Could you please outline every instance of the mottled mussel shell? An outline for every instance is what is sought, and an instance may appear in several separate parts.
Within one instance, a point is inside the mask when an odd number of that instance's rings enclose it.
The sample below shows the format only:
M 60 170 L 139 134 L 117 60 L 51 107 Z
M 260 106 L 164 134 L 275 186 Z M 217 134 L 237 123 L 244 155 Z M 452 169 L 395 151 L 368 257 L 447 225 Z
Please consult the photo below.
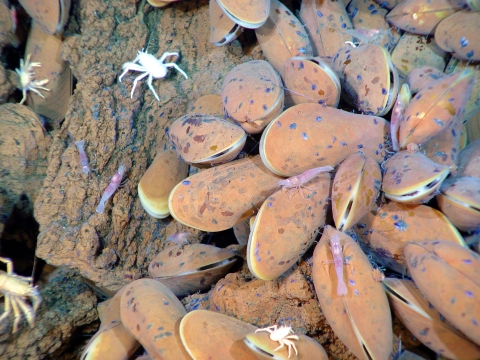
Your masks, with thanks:
M 243 27 L 254 29 L 260 27 L 266 22 L 270 8 L 270 0 L 217 0 L 218 4 L 228 17 L 229 17 L 236 23 Z
M 180 324 L 180 333 L 183 344 L 192 358 L 196 360 L 209 360 L 213 359 L 230 360 L 256 360 L 265 359 L 264 357 L 258 356 L 250 350 L 243 340 L 246 335 L 256 330 L 257 327 L 237 319 L 221 313 L 205 310 L 196 310 L 190 312 L 184 316 Z
M 138 184 L 138 195 L 141 203 L 147 213 L 154 218 L 164 218 L 170 215 L 168 207 L 168 198 L 171 191 L 174 187 L 188 175 L 188 166 L 178 155 L 176 151 L 167 149 L 163 151 L 158 152 L 152 163 L 140 180 Z
M 210 42 L 216 46 L 220 46 L 225 45 L 231 42 L 237 38 L 242 32 L 242 27 L 236 23 L 231 19 L 227 16 L 218 4 L 216 0 L 210 0 L 209 4 L 210 26 Z
M 47 34 L 51 35 L 64 32 L 62 31 L 68 19 L 71 2 L 70 0 L 54 0 L 46 1 L 24 0 L 19 0 L 20 3 L 25 10 L 36 23 L 40 26 L 40 30 Z
M 214 284 L 227 273 L 236 260 L 234 253 L 229 250 L 203 244 L 187 244 L 168 247 L 158 254 L 151 262 L 148 269 L 149 276 L 162 283 L 168 287 L 175 295 L 180 297 L 209 289 Z
M 378 195 L 380 190 L 381 180 L 381 174 L 380 167 L 376 161 L 361 154 L 353 154 L 343 161 L 338 168 L 333 182 L 332 193 L 332 209 L 334 222 L 338 230 L 343 231 L 351 227 L 370 210 Z
M 285 86 L 288 90 L 285 95 L 285 100 L 286 106 L 309 102 L 328 105 L 326 106 L 337 107 L 340 99 L 341 89 L 340 81 L 337 75 L 326 62 L 319 58 L 297 57 L 293 57 L 284 61 L 281 73 Z
M 302 0 L 299 15 L 300 20 L 304 23 L 311 40 L 314 56 L 319 56 L 324 57 L 333 56 L 340 48 L 344 46 L 346 41 L 352 41 L 352 35 L 348 34 L 348 30 L 353 28 L 350 18 L 342 1 L 305 0 Z
M 169 130 L 168 136 L 174 145 L 178 153 L 187 163 L 195 165 L 211 166 L 227 162 L 236 157 L 243 147 L 246 141 L 247 136 L 244 130 L 239 126 L 217 117 L 198 114 L 187 114 L 174 121 Z
M 221 93 L 224 108 L 226 112 L 230 117 L 239 122 L 243 129 L 249 133 L 260 133 L 274 117 L 280 114 L 283 108 L 284 94 L 283 86 L 279 75 L 268 62 L 261 60 L 255 60 L 238 65 L 228 73 L 224 80 Z
M 270 11 L 268 18 L 265 24 L 255 30 L 256 36 L 263 53 L 269 62 L 279 74 L 282 70 L 283 62 L 288 59 L 295 56 L 312 56 L 313 54 L 309 38 L 305 30 L 303 25 L 292 12 L 283 4 L 278 0 L 271 0 Z
M 363 249 L 375 262 L 402 274 L 406 273 L 406 263 L 404 255 L 404 247 L 407 242 L 414 241 L 444 240 L 453 242 L 462 246 L 466 246 L 462 237 L 458 231 L 440 211 L 424 205 L 409 206 L 394 202 L 389 202 L 377 210 L 367 213 L 357 224 L 353 229 Z
M 422 66 L 409 71 L 408 75 L 404 81 L 409 85 L 412 94 L 416 94 L 417 92 L 431 83 L 441 78 L 445 75 L 442 70 L 440 70 L 432 66 Z M 406 72 L 408 69 L 406 66 L 404 69 Z
M 390 301 L 391 306 L 397 316 L 418 340 L 437 353 L 449 359 L 468 360 L 480 359 L 480 348 L 469 341 L 450 324 L 428 301 L 422 294 L 413 281 L 390 278 L 386 278 L 383 282 L 386 291 Z
M 382 188 L 387 198 L 406 204 L 419 204 L 427 202 L 434 196 L 436 192 L 450 172 L 449 166 L 435 163 L 420 152 L 412 153 L 408 151 L 401 151 L 393 156 L 385 162 L 384 167 L 385 171 L 382 183 Z
M 393 338 L 392 329 L 392 321 L 387 297 L 381 283 L 374 280 L 372 275 L 373 269 L 368 259 L 359 246 L 352 238 L 330 226 L 325 226 L 323 235 L 314 251 L 313 258 L 312 276 L 316 293 L 323 312 L 329 324 L 342 342 L 360 359 L 388 359 L 391 351 Z M 334 234 L 338 237 L 343 250 L 343 258 L 348 257 L 348 265 L 343 264 L 343 276 L 348 292 L 344 297 L 337 294 L 337 286 L 338 282 L 329 241 Z
M 478 328 L 480 324 L 480 256 L 467 248 L 446 241 L 432 241 L 430 242 L 412 243 L 405 245 L 405 255 L 410 273 L 415 283 L 433 306 L 449 321 L 467 337 L 475 343 L 480 346 L 480 332 Z
M 440 22 L 435 31 L 435 42 L 444 50 L 448 52 L 452 52 L 454 56 L 462 60 L 475 61 L 480 60 L 480 17 L 478 12 L 468 11 L 459 11 Z
M 414 97 L 405 111 L 399 130 L 399 144 L 402 149 L 411 144 L 423 144 L 447 129 L 461 114 L 468 99 L 473 85 L 473 72 L 467 70 L 460 73 L 456 73 L 442 78 L 421 89 Z
M 212 232 L 225 230 L 230 228 L 239 222 L 253 215 L 267 197 L 277 189 L 280 178 L 271 173 L 263 164 L 259 156 L 237 160 L 205 170 L 190 177 L 177 185 L 172 191 L 169 198 L 169 209 L 172 216 L 178 221 L 188 226 L 202 230 Z
M 281 189 L 266 199 L 259 211 L 251 228 L 247 251 L 247 260 L 248 266 L 253 275 L 264 280 L 276 279 L 294 265 L 311 245 L 315 239 L 316 230 L 325 225 L 326 213 L 328 209 L 331 179 L 330 174 L 320 174 L 299 189 Z
M 386 142 L 390 138 L 389 125 L 384 119 L 379 117 L 356 114 L 312 103 L 305 103 L 291 107 L 270 123 L 263 133 L 260 142 L 260 154 L 266 167 L 276 174 L 287 177 L 300 174 L 311 168 L 330 165 L 334 167 L 350 155 L 361 151 L 367 156 L 380 163 L 384 160 Z
M 368 114 L 381 116 L 386 114 L 392 107 L 398 92 L 399 84 L 398 73 L 387 50 L 383 46 L 375 44 L 368 44 L 359 46 L 355 48 L 348 46 L 341 48 L 335 55 L 332 62 L 332 68 L 337 74 L 341 82 L 342 92 L 345 96 L 345 100 L 362 112 Z
M 180 319 L 186 314 L 186 310 L 174 294 L 164 284 L 152 279 L 138 279 L 127 285 L 125 290 L 122 295 L 120 304 L 121 310 L 121 319 L 123 324 L 138 341 L 140 342 L 151 358 L 155 359 L 174 360 L 191 360 L 180 339 L 179 327 Z
M 279 343 L 270 339 L 270 334 L 265 331 L 259 332 L 252 332 L 246 335 L 244 342 L 251 348 L 253 352 L 258 353 L 261 358 L 265 359 L 269 358 L 283 360 L 314 360 L 328 360 L 328 355 L 322 346 L 315 340 L 303 334 L 294 334 L 298 336 L 298 340 L 293 339 L 291 340 L 294 344 L 298 352 L 298 356 L 292 348 L 291 351 L 290 358 L 288 355 L 288 348 L 286 345 L 281 349 L 276 350 Z M 268 355 L 264 356 L 266 352 Z
M 393 25 L 401 29 L 415 34 L 424 35 L 432 34 L 437 24 L 443 19 L 451 15 L 456 11 L 460 10 L 462 7 L 453 1 L 445 0 L 425 1 L 411 0 L 404 0 L 392 9 L 386 16 L 387 21 Z
M 459 230 L 466 231 L 475 231 L 480 229 L 480 178 L 474 177 L 461 177 L 446 180 L 440 189 L 440 193 L 436 197 L 440 209 Z

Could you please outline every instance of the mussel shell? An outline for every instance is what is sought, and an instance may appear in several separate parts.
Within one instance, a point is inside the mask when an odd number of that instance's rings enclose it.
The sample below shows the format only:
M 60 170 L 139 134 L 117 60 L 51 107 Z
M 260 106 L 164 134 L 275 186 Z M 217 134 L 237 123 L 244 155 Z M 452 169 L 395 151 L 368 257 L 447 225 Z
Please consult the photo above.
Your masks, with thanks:
M 368 44 L 366 45 L 361 45 L 355 48 L 348 46 L 341 48 L 335 55 L 332 61 L 332 68 L 337 74 L 340 80 L 341 85 L 345 100 L 366 114 L 381 116 L 386 114 L 393 107 L 399 88 L 399 81 L 397 69 L 395 67 L 388 52 L 383 46 L 375 44 Z
M 458 159 L 458 176 L 470 176 L 480 178 L 480 139 L 478 139 L 469 143 L 460 153 Z
M 333 56 L 340 48 L 344 46 L 345 42 L 353 40 L 351 35 L 346 32 L 353 27 L 350 18 L 342 1 L 305 0 L 302 0 L 299 15 L 300 20 L 304 23 L 307 31 L 310 36 L 314 56 L 319 56 L 324 57 Z
M 42 31 L 46 34 L 53 35 L 53 34 L 62 33 L 69 16 L 69 12 L 71 4 L 71 0 L 34 1 L 36 0 L 18 0 L 22 6 L 30 16 L 41 28 L 36 31 Z
M 254 276 L 264 280 L 272 280 L 279 277 L 295 264 L 315 240 L 316 230 L 325 224 L 326 214 L 328 209 L 331 179 L 330 174 L 320 174 L 299 189 L 281 189 L 266 199 L 256 216 L 255 221 L 250 232 L 247 251 L 247 261 L 249 269 Z
M 341 341 L 360 359 L 387 359 L 391 351 L 393 338 L 392 327 L 392 321 L 388 301 L 384 290 L 380 282 L 375 281 L 372 276 L 373 269 L 368 259 L 359 246 L 352 238 L 330 226 L 325 226 L 322 237 L 314 250 L 312 274 L 315 290 L 323 312 L 328 322 Z M 339 237 L 340 243 L 343 248 L 343 257 L 349 257 L 349 265 L 343 265 L 343 276 L 349 292 L 344 296 L 337 295 L 337 277 L 333 262 L 332 253 L 329 246 L 329 240 L 334 233 Z
M 271 340 L 269 332 L 261 332 L 254 332 L 247 334 L 244 340 L 253 352 L 258 353 L 262 356 L 262 359 L 268 358 L 285 360 L 289 359 L 294 360 L 307 360 L 311 359 L 320 360 L 328 360 L 328 355 L 322 346 L 315 340 L 303 334 L 298 334 L 298 340 L 293 339 L 291 340 L 294 344 L 298 352 L 298 356 L 292 348 L 291 355 L 289 358 L 287 346 L 284 347 L 275 351 L 278 347 L 279 343 Z M 267 352 L 267 356 L 263 355 Z
M 443 71 L 431 66 L 421 66 L 423 67 L 418 67 L 410 71 L 405 81 L 410 87 L 412 94 L 416 93 L 429 84 L 439 79 L 445 75 Z M 408 72 L 408 66 L 402 69 Z
M 473 72 L 466 70 L 460 73 L 456 73 L 442 78 L 432 83 L 419 91 L 414 97 L 405 111 L 403 119 L 400 125 L 399 134 L 399 142 L 400 148 L 404 148 L 411 143 L 416 144 L 423 144 L 447 129 L 458 117 L 463 111 L 471 92 L 474 78 Z
M 396 315 L 418 340 L 434 351 L 449 359 L 470 360 L 474 360 L 480 358 L 480 349 L 463 336 L 449 323 L 443 317 L 424 297 L 414 282 L 407 280 L 388 278 L 383 281 L 384 286 L 392 307 Z
M 61 124 L 67 112 L 69 101 L 72 95 L 73 81 L 71 70 L 69 63 L 63 60 L 60 55 L 62 44 L 62 38 L 58 35 L 50 35 L 43 32 L 38 24 L 34 22 L 30 31 L 25 51 L 25 54 L 32 54 L 30 62 L 41 62 L 41 67 L 35 67 L 35 80 L 50 80 L 45 85 L 50 91 L 39 90 L 46 98 L 41 97 L 33 91 L 28 92 L 27 103 L 35 112 L 49 119 L 50 125 L 56 129 L 60 128 Z
M 236 157 L 243 147 L 246 141 L 247 136 L 244 130 L 239 126 L 217 117 L 198 114 L 187 114 L 174 121 L 169 130 L 169 138 L 175 146 L 177 152 L 187 163 L 198 165 L 210 166 L 227 162 Z
M 369 211 L 376 199 L 379 193 L 381 184 L 381 175 L 380 166 L 372 159 L 360 154 L 353 154 L 343 161 L 338 168 L 333 182 L 332 191 L 332 207 L 333 217 L 336 227 L 341 231 L 348 229 L 352 226 Z
M 279 114 L 283 108 L 284 92 L 282 83 L 280 77 L 274 69 L 268 62 L 261 60 L 255 60 L 238 65 L 228 73 L 224 80 L 221 94 L 224 108 L 227 114 L 240 123 L 244 130 L 250 133 L 258 133 L 262 131 L 269 122 Z
M 242 32 L 241 26 L 236 23 L 226 16 L 224 12 L 218 4 L 216 0 L 210 0 L 209 4 L 210 20 L 210 42 L 217 46 L 222 46 L 227 44 L 231 42 L 237 38 Z
M 270 172 L 263 164 L 260 157 L 258 156 L 238 160 L 209 169 L 205 170 L 190 177 L 177 185 L 172 191 L 169 198 L 169 209 L 172 216 L 178 221 L 188 226 L 207 231 L 220 231 L 228 229 L 255 213 L 266 198 L 275 191 L 278 185 L 279 178 Z
M 415 34 L 424 35 L 432 34 L 437 24 L 443 19 L 449 16 L 460 9 L 461 9 L 460 5 L 455 5 L 454 2 L 447 0 L 438 0 L 427 2 L 415 0 L 404 0 L 392 9 L 386 16 L 388 22 L 401 29 Z
M 303 25 L 289 9 L 278 0 L 271 0 L 270 11 L 268 18 L 265 24 L 255 30 L 256 36 L 263 53 L 269 62 L 277 72 L 281 72 L 285 60 L 295 56 L 312 56 L 313 53 L 309 38 Z
M 334 167 L 350 155 L 360 151 L 380 163 L 384 160 L 384 150 L 387 146 L 386 142 L 390 137 L 388 124 L 383 118 L 351 113 L 333 108 L 311 103 L 304 103 L 289 108 L 267 126 L 260 139 L 260 154 L 266 167 L 274 173 L 287 177 L 300 174 L 311 168 L 330 165 Z
M 263 359 L 251 351 L 243 341 L 243 338 L 249 333 L 256 330 L 256 327 L 237 319 L 221 313 L 205 310 L 195 310 L 184 316 L 180 324 L 180 333 L 183 344 L 192 358 L 196 360 L 208 360 L 212 359 L 231 360 L 252 360 Z
M 218 4 L 228 17 L 233 21 L 243 27 L 253 29 L 260 27 L 266 22 L 270 8 L 270 0 L 217 0 Z
M 337 75 L 326 62 L 319 58 L 297 57 L 293 57 L 284 61 L 282 68 L 281 75 L 287 90 L 285 97 L 286 106 L 294 105 L 307 102 L 318 103 L 333 107 L 337 107 L 340 99 L 341 89 L 340 81 Z
M 174 187 L 188 175 L 188 166 L 183 160 L 179 159 L 178 155 L 176 151 L 167 149 L 163 151 L 158 152 L 155 158 L 138 183 L 138 195 L 141 203 L 147 213 L 154 218 L 164 218 L 170 215 L 168 207 L 168 198 L 171 191 Z
M 450 172 L 449 166 L 435 163 L 420 152 L 414 153 L 407 151 L 401 151 L 393 156 L 385 162 L 384 167 L 385 171 L 382 183 L 382 188 L 387 198 L 406 204 L 420 204 L 429 201 L 435 194 L 435 192 L 441 185 Z
M 234 253 L 230 250 L 217 248 L 213 246 L 202 244 L 190 244 L 188 245 L 179 245 L 167 248 L 158 254 L 151 262 L 148 269 L 149 276 L 164 284 L 177 296 L 182 296 L 209 289 L 214 284 L 227 273 L 236 260 Z
M 250 232 L 250 230 L 249 219 L 246 219 L 233 226 L 233 230 L 235 237 L 240 245 L 247 245 Z
M 184 307 L 173 293 L 164 284 L 152 279 L 138 279 L 127 285 L 121 296 L 120 308 L 122 323 L 141 344 L 151 357 L 169 360 L 189 360 L 190 358 L 182 343 L 180 338 L 179 327 L 180 320 L 186 313 Z
M 440 189 L 440 193 L 436 198 L 440 209 L 459 230 L 466 231 L 475 231 L 480 229 L 480 178 L 472 177 L 461 177 L 446 180 Z
M 377 263 L 392 269 L 400 273 L 406 273 L 406 264 L 404 254 L 404 247 L 407 242 L 414 241 L 444 240 L 453 242 L 462 246 L 466 246 L 462 237 L 458 231 L 440 211 L 424 205 L 409 206 L 394 202 L 389 202 L 376 211 L 367 213 L 353 228 L 363 249 Z
M 472 61 L 476 61 L 480 60 L 480 20 L 478 12 L 468 11 L 460 11 L 441 21 L 435 29 L 435 42 L 444 50 L 448 52 L 453 52 L 454 56 L 463 60 Z
M 480 334 L 478 327 L 480 320 L 480 256 L 467 248 L 446 241 L 432 241 L 430 242 L 412 243 L 405 245 L 405 255 L 410 273 L 416 284 L 434 307 L 449 321 L 467 337 L 480 346 Z

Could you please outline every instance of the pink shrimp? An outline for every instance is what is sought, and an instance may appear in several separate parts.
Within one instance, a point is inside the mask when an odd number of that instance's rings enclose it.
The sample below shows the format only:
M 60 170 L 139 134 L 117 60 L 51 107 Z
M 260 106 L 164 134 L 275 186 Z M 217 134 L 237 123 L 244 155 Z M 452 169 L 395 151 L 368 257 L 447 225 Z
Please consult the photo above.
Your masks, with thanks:
M 167 237 L 165 241 L 169 241 L 174 243 L 178 245 L 182 245 L 189 244 L 188 235 L 189 237 L 190 233 L 185 232 L 181 232 L 179 233 L 173 234 L 168 237 Z
M 392 112 L 390 123 L 391 137 L 392 143 L 392 147 L 394 151 L 399 151 L 398 132 L 399 128 L 404 119 L 404 113 L 410 102 L 412 95 L 408 84 L 404 83 L 401 88 L 399 92 L 394 106 Z
M 314 178 L 319 174 L 323 172 L 327 172 L 333 170 L 333 167 L 329 166 L 320 167 L 314 168 L 307 170 L 301 174 L 282 180 L 278 181 L 278 185 L 283 187 L 284 190 L 286 188 L 294 190 L 299 190 L 303 194 L 301 188 L 308 182 Z M 311 190 L 313 189 L 308 189 Z
M 337 295 L 342 296 L 347 295 L 347 288 L 345 283 L 343 279 L 343 264 L 344 262 L 343 257 L 343 253 L 338 234 L 333 234 L 330 240 L 331 250 L 333 257 L 333 261 L 335 268 L 338 281 L 337 290 Z
M 105 202 L 112 196 L 119 186 L 122 180 L 124 174 L 125 168 L 122 164 L 118 170 L 112 177 L 111 181 L 105 190 L 102 196 L 99 204 L 96 209 L 96 212 L 102 214 L 104 213 L 104 210 Z
M 82 141 L 76 141 L 75 144 L 79 152 L 80 161 L 82 169 L 82 172 L 87 175 L 89 174 L 90 170 L 88 159 L 84 150 L 84 140 L 80 140 Z

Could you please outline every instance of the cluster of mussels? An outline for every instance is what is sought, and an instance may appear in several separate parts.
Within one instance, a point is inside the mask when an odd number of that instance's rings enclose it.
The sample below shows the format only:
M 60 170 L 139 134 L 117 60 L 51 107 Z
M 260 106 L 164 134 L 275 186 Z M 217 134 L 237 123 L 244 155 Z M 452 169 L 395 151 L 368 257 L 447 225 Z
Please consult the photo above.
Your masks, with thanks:
M 313 245 L 319 232 L 323 233 L 313 252 L 313 283 L 323 313 L 337 336 L 360 359 L 388 359 L 392 354 L 392 310 L 418 340 L 437 353 L 449 359 L 480 359 L 480 255 L 470 249 L 464 238 L 480 229 L 480 139 L 467 138 L 465 125 L 480 108 L 480 2 L 473 0 L 400 0 L 302 1 L 298 16 L 278 0 L 210 0 L 211 42 L 218 47 L 234 40 L 246 27 L 254 30 L 267 61 L 250 61 L 233 68 L 224 80 L 220 95 L 209 95 L 196 101 L 195 112 L 181 117 L 170 126 L 168 136 L 175 149 L 160 151 L 138 185 L 139 198 L 147 213 L 156 218 L 172 217 L 190 227 L 211 233 L 233 228 L 240 243 L 247 246 L 246 259 L 252 275 L 266 281 L 277 279 L 291 269 Z M 227 273 L 235 261 L 233 252 L 206 245 L 180 243 L 167 248 L 149 264 L 150 279 L 139 279 L 121 289 L 106 307 L 100 330 L 85 350 L 84 356 L 98 356 L 104 351 L 128 358 L 141 344 L 152 358 L 167 359 L 287 359 L 327 359 L 324 349 L 309 337 L 267 332 L 255 333 L 256 327 L 219 313 L 197 310 L 187 313 L 177 298 L 208 289 Z M 261 133 L 259 155 L 238 157 L 250 135 Z M 205 169 L 188 177 L 188 165 Z M 335 168 L 333 174 L 312 170 L 330 166 Z M 373 263 L 390 270 L 387 279 Z M 158 1 L 156 6 L 166 6 L 168 1 Z M 333 224 L 327 221 L 331 209 Z

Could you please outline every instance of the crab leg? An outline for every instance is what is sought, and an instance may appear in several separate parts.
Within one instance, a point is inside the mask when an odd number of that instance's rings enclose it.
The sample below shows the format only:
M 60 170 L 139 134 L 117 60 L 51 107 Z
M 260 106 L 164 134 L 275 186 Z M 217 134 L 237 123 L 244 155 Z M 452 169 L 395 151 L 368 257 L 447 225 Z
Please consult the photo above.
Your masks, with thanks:
M 11 303 L 14 313 L 14 318 L 15 316 L 13 328 L 12 334 L 17 332 L 19 323 L 22 317 L 21 314 L 19 307 L 17 303 L 17 298 L 14 297 L 10 295 L 11 299 Z
M 158 102 L 159 100 L 159 98 L 157 94 L 154 89 L 152 84 L 153 76 L 150 74 L 148 78 L 148 85 L 150 89 L 154 94 L 157 100 Z
M 134 83 L 132 88 L 131 97 L 132 99 L 133 97 L 134 91 L 139 80 L 143 79 L 144 77 L 148 75 L 148 73 L 146 72 L 142 74 L 136 78 L 135 77 Z M 157 98 L 158 100 L 158 97 Z
M 9 294 L 5 294 L 4 307 L 4 312 L 0 317 L 0 322 L 4 320 L 4 319 L 8 317 L 11 311 L 10 299 L 10 295 Z
M 165 63 L 167 64 L 163 64 L 167 67 L 173 67 L 178 71 L 182 73 L 187 80 L 188 78 L 187 74 L 176 64 L 174 63 Z
M 35 324 L 35 313 L 34 313 L 32 308 L 21 298 L 18 297 L 17 299 L 16 297 L 17 305 L 19 305 L 24 314 L 25 314 L 28 324 L 33 328 Z

